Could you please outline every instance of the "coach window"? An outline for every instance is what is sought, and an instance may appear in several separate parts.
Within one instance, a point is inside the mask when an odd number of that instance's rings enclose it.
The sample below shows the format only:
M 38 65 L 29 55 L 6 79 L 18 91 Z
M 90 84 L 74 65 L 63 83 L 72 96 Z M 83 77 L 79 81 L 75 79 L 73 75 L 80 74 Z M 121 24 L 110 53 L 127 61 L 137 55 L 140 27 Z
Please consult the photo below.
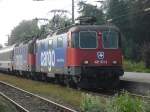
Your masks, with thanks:
M 53 40 L 51 39 L 47 41 L 49 42 L 49 48 L 53 48 Z
M 20 54 L 19 53 L 19 49 L 17 47 L 16 51 L 16 55 Z
M 18 56 L 20 53 L 20 48 L 18 48 Z
M 63 38 L 59 37 L 57 39 L 57 48 L 59 48 L 63 47 Z
M 25 51 L 25 47 L 23 47 L 22 50 L 22 54 L 23 54 L 27 53 Z

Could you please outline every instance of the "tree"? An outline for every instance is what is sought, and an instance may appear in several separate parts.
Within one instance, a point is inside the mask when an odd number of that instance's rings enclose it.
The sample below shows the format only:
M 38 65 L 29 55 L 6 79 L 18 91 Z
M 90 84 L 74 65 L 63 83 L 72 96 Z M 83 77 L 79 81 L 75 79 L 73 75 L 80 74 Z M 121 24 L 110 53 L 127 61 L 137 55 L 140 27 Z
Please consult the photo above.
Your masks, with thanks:
M 143 50 L 142 55 L 145 65 L 146 68 L 150 68 L 150 43 L 146 43 L 143 45 L 142 52 Z
M 150 37 L 149 39 L 150 33 L 148 30 L 149 28 L 150 30 L 150 24 L 149 19 L 150 21 L 150 16 L 147 11 L 146 13 L 144 10 L 150 6 L 150 1 L 148 0 L 127 0 L 106 0 L 106 9 L 107 19 L 111 19 L 113 24 L 114 24 L 119 27 L 121 31 L 125 38 L 123 38 L 123 42 L 125 57 L 138 61 L 141 59 L 141 54 L 140 50 L 142 47 L 143 43 L 148 42 L 150 42 Z
M 28 41 L 35 37 L 38 38 L 46 38 L 48 34 L 52 34 L 52 33 L 61 28 L 67 27 L 66 26 L 71 24 L 71 20 L 68 18 L 66 17 L 68 16 L 63 16 L 55 15 L 50 21 L 49 19 L 49 24 L 43 25 L 39 28 L 37 24 L 38 23 L 38 19 L 28 20 L 24 20 L 17 26 L 12 30 L 10 37 L 8 41 L 8 45 L 13 45 L 11 44 L 19 43 L 24 41 Z
M 32 39 L 33 37 L 37 37 L 40 31 L 37 25 L 37 21 L 33 20 L 30 20 L 26 21 L 28 20 L 23 20 L 21 23 L 12 30 L 10 37 L 8 41 L 8 44 L 11 45 L 17 43 L 19 43 L 23 41 L 27 41 Z
M 62 29 L 66 27 L 71 25 L 71 19 L 70 19 L 66 16 L 55 15 L 51 20 L 49 20 L 48 24 L 44 25 L 41 26 L 40 29 L 39 33 L 38 38 L 43 39 L 41 38 L 46 38 L 48 34 L 49 35 L 53 35 L 53 32 L 54 34 L 57 30 Z
M 71 19 L 70 19 L 66 16 L 65 15 L 63 16 L 64 15 L 61 16 L 57 14 L 58 15 L 54 15 L 54 17 L 49 21 L 48 28 L 52 31 L 54 32 L 59 29 L 64 28 L 71 25 Z
M 86 3 L 82 1 L 78 3 L 79 7 L 79 11 L 78 11 L 81 17 L 82 16 L 88 17 L 86 16 L 90 17 L 88 16 L 95 17 L 96 17 L 96 24 L 104 24 L 105 22 L 105 16 L 102 9 L 97 7 L 98 6 L 94 6 L 90 4 Z
M 130 11 L 130 3 L 126 0 L 127 1 L 123 0 L 106 0 L 105 3 L 106 1 L 105 5 L 106 15 L 107 20 L 111 20 L 112 24 L 116 25 L 121 30 L 123 37 L 123 43 L 122 41 L 123 45 L 123 50 L 126 58 L 130 58 L 134 56 L 132 56 L 133 46 L 131 45 L 135 44 L 133 42 L 131 30 L 132 30 L 132 26 L 131 22 L 132 23 L 129 15 Z M 126 47 L 127 46 L 129 47 Z

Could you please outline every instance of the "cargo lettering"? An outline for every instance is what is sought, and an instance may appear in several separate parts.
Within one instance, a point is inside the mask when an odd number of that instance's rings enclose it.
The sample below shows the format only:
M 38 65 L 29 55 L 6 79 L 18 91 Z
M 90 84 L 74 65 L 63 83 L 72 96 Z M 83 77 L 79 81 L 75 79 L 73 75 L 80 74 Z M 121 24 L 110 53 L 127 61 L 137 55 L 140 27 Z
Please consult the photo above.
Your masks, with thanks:
M 49 51 L 45 51 L 41 52 L 41 66 L 46 67 L 48 67 L 48 70 L 51 71 L 51 67 L 55 66 L 55 54 L 54 50 L 51 51 L 50 49 Z

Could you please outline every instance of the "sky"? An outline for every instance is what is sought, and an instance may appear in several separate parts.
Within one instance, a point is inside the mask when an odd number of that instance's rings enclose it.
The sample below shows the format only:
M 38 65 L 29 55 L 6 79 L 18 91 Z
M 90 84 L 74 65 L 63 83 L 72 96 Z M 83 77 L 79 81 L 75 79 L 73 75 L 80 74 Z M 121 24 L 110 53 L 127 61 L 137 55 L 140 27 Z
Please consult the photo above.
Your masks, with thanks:
M 47 17 L 45 18 L 50 18 L 50 13 L 48 13 L 50 10 L 55 9 L 64 9 L 70 11 L 71 14 L 71 1 L 73 0 L 47 0 L 43 1 L 25 0 L 0 0 L 0 44 L 4 45 L 4 43 L 7 43 L 8 37 L 8 35 L 10 35 L 13 28 L 19 24 L 22 20 L 29 20 L 33 19 L 37 17 L 38 18 L 42 18 Z M 76 18 L 78 14 L 77 13 L 77 5 L 76 5 L 79 0 L 75 0 L 75 9 L 76 13 L 75 14 L 75 18 Z M 94 3 L 94 0 L 87 0 L 88 3 Z

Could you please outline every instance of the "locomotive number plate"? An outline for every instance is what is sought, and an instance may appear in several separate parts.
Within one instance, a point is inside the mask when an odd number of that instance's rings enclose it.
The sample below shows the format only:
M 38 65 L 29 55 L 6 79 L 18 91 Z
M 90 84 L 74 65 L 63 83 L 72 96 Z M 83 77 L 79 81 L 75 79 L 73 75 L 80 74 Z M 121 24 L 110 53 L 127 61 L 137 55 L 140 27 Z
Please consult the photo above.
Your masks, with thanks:
M 94 63 L 97 64 L 108 64 L 107 60 L 95 60 Z

